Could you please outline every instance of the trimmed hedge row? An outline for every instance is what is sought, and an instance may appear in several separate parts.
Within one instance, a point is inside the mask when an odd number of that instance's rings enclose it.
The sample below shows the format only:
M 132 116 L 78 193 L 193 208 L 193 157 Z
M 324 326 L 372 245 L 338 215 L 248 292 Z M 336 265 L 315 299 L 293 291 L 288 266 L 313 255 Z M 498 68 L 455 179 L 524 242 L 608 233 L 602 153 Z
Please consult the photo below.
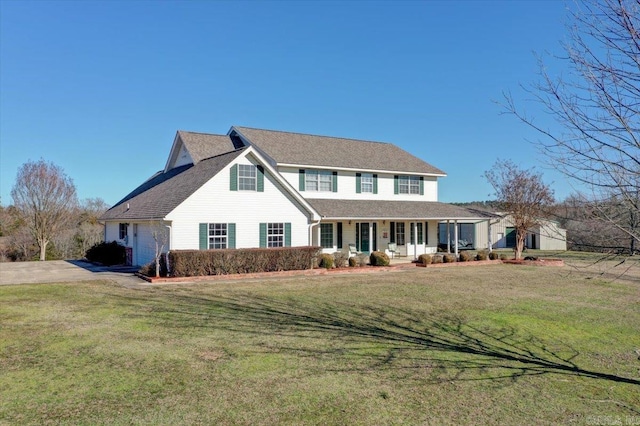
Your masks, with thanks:
M 310 269 L 317 260 L 321 247 L 305 247 L 296 247 L 249 249 L 201 250 L 178 250 L 169 252 L 170 275 L 176 277 L 220 275 L 266 272 Z

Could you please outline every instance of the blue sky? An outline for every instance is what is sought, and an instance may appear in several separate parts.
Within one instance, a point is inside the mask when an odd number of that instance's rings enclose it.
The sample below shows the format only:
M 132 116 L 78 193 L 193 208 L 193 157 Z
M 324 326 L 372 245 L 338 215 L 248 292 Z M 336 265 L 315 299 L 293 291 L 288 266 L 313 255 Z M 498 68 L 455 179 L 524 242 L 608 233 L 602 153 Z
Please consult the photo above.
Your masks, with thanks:
M 225 134 L 232 125 L 392 142 L 448 173 L 440 182 L 439 201 L 449 202 L 491 199 L 492 189 L 482 175 L 499 159 L 509 159 L 524 168 L 536 166 L 561 200 L 573 191 L 561 176 L 546 167 L 533 142 L 539 137 L 496 104 L 506 89 L 536 117 L 546 119 L 518 85 L 536 82 L 538 68 L 535 53 L 561 54 L 568 5 L 563 1 L 476 1 L 346 2 L 314 1 L 288 2 L 162 1 L 0 1 L 0 194 L 2 205 L 12 204 L 10 193 L 19 166 L 29 160 L 44 159 L 58 164 L 74 180 L 80 198 L 100 197 L 112 205 L 165 164 L 176 130 Z M 550 67 L 559 65 L 547 58 Z

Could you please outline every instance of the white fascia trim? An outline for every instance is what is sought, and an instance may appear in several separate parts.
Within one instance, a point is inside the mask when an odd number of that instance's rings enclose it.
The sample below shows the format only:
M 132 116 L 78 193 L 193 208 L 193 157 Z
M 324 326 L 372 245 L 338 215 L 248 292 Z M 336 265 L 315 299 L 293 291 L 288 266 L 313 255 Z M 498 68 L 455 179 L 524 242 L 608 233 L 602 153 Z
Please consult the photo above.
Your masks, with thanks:
M 342 167 L 323 166 L 313 165 L 296 164 L 288 163 L 278 163 L 278 167 L 287 167 L 307 169 L 314 169 L 344 171 L 356 172 L 393 174 L 406 175 L 428 176 L 439 177 L 446 177 L 446 174 L 427 173 L 413 172 L 401 171 L 385 170 L 363 169 L 358 169 Z
M 245 156 L 251 153 L 265 168 L 271 172 L 271 173 L 285 189 L 287 191 L 312 215 L 311 220 L 317 221 L 322 218 L 319 214 L 303 196 L 285 179 L 279 173 L 265 158 L 253 145 L 249 145 L 245 150 L 243 154 Z

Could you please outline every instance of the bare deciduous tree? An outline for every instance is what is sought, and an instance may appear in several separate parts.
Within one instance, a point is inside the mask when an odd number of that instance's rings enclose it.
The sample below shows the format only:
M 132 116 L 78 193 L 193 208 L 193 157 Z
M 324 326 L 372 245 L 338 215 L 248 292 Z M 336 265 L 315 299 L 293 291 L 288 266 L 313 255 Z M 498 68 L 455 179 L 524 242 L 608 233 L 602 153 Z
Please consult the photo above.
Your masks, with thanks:
M 550 187 L 543 183 L 541 174 L 537 174 L 532 170 L 521 170 L 513 162 L 498 160 L 490 171 L 485 172 L 485 176 L 494 189 L 496 198 L 502 211 L 512 215 L 516 232 L 516 242 L 515 255 L 516 259 L 520 259 L 524 248 L 524 244 L 527 232 L 540 223 L 546 210 L 554 201 L 553 192 Z
M 152 237 L 154 242 L 154 252 L 155 274 L 156 278 L 160 276 L 160 259 L 169 240 L 169 229 L 164 222 L 157 221 L 150 224 L 151 232 Z
M 568 42 L 562 45 L 567 55 L 561 58 L 568 66 L 568 74 L 558 77 L 550 74 L 541 60 L 541 81 L 528 90 L 548 114 L 560 125 L 561 131 L 551 130 L 541 125 L 516 106 L 510 94 L 506 94 L 506 109 L 542 135 L 541 146 L 552 164 L 580 187 L 588 188 L 582 197 L 594 206 L 592 217 L 609 225 L 611 230 L 624 234 L 631 254 L 637 250 L 640 242 L 640 142 L 640 0 L 586 0 L 574 3 Z
M 70 220 L 75 219 L 72 213 L 77 203 L 77 199 L 75 186 L 72 181 L 59 166 L 40 160 L 36 162 L 27 162 L 20 167 L 15 184 L 11 192 L 15 207 L 20 211 L 30 232 L 38 245 L 40 252 L 40 260 L 45 260 L 47 246 L 52 239 L 69 225 Z

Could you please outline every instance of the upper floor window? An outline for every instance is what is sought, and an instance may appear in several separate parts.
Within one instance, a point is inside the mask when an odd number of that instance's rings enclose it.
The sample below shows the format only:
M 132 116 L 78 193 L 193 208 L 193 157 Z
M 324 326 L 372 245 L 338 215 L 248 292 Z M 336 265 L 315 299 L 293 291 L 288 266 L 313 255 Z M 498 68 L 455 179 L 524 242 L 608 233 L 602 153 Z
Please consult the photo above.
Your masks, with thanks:
M 240 190 L 255 191 L 257 186 L 256 185 L 257 177 L 256 170 L 256 166 L 252 165 L 247 165 L 239 164 L 238 167 L 238 189 Z
M 306 170 L 305 175 L 305 190 L 310 191 L 320 191 L 329 192 L 333 191 L 333 175 L 331 171 Z
M 420 194 L 420 176 L 398 176 L 398 194 Z
M 362 193 L 373 193 L 374 191 L 374 179 L 373 174 L 367 173 L 363 173 L 361 176 L 361 188 L 360 188 Z

